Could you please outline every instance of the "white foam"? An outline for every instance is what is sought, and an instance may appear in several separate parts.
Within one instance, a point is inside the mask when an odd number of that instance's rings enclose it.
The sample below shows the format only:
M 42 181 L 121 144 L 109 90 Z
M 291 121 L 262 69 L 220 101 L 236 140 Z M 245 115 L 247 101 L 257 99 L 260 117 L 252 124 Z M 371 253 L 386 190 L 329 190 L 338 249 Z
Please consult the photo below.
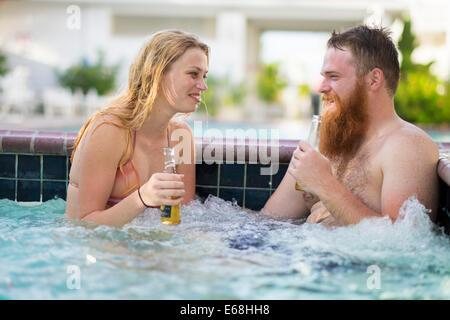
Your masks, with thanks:
M 181 215 L 182 219 L 181 224 L 169 227 L 161 225 L 158 210 L 147 210 L 142 214 L 134 219 L 130 226 L 139 226 L 167 230 L 176 233 L 180 233 L 189 238 L 190 233 L 214 234 L 214 239 L 222 238 L 230 240 L 233 248 L 248 248 L 258 250 L 269 250 L 266 248 L 279 248 L 271 250 L 275 254 L 291 251 L 292 263 L 296 264 L 303 259 L 305 252 L 314 252 L 319 260 L 321 255 L 330 253 L 336 257 L 349 258 L 364 261 L 391 261 L 400 257 L 411 257 L 420 252 L 425 257 L 435 256 L 440 250 L 443 254 L 442 258 L 446 257 L 450 258 L 449 248 L 450 244 L 448 237 L 440 236 L 438 230 L 428 216 L 429 211 L 414 197 L 410 197 L 405 201 L 400 209 L 398 219 L 393 223 L 389 217 L 366 219 L 355 225 L 330 229 L 318 225 L 305 223 L 300 226 L 289 221 L 282 221 L 266 218 L 261 215 L 249 212 L 236 204 L 211 195 L 203 204 L 200 200 L 194 200 L 188 205 L 182 207 Z

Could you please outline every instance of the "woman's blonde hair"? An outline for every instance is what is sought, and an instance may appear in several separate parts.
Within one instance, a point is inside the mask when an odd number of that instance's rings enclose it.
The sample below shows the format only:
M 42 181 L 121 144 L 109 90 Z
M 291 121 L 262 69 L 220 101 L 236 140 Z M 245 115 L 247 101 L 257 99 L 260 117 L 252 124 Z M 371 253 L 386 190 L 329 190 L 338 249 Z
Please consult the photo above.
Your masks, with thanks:
M 124 93 L 120 94 L 114 101 L 105 108 L 99 111 L 86 122 L 80 130 L 74 144 L 71 159 L 72 162 L 77 147 L 81 139 L 89 126 L 95 122 L 99 117 L 108 116 L 118 121 L 107 120 L 103 120 L 98 124 L 94 130 L 103 124 L 108 123 L 120 128 L 128 129 L 127 147 L 125 153 L 119 163 L 119 168 L 123 173 L 123 166 L 131 156 L 133 151 L 132 136 L 134 131 L 141 127 L 144 122 L 148 117 L 160 89 L 162 79 L 172 64 L 186 52 L 190 48 L 199 48 L 204 52 L 209 62 L 209 47 L 198 39 L 196 35 L 183 32 L 179 30 L 165 30 L 156 33 L 143 45 L 135 60 L 131 65 L 129 73 L 128 86 Z

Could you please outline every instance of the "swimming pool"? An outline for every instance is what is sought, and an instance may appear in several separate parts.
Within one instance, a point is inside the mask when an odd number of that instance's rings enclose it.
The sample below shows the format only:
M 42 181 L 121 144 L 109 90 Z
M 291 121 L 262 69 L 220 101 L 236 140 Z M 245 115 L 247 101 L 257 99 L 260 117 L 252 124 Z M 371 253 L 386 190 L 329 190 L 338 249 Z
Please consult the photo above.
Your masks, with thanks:
M 0 278 L 0 299 L 450 299 L 450 238 L 428 220 L 421 205 L 413 199 L 406 201 L 401 218 L 393 225 L 386 219 L 368 221 L 352 226 L 331 230 L 299 220 L 278 221 L 250 213 L 248 209 L 259 210 L 281 181 L 297 141 L 279 141 L 279 171 L 271 175 L 261 175 L 260 170 L 266 166 L 259 163 L 250 163 L 251 143 L 234 141 L 231 149 L 245 148 L 245 163 L 236 163 L 238 156 L 234 154 L 233 163 L 207 164 L 203 162 L 197 164 L 196 194 L 207 201 L 197 200 L 182 208 L 182 223 L 176 226 L 161 225 L 158 210 L 148 209 L 129 224 L 119 229 L 69 220 L 64 217 L 65 195 L 70 167 L 68 152 L 75 137 L 73 133 L 0 130 Z M 441 160 L 441 214 L 448 222 L 450 203 L 450 162 Z M 210 139 L 196 139 L 196 149 L 205 150 Z M 450 149 L 450 144 L 439 144 L 442 150 Z M 230 145 L 220 145 L 225 153 Z
M 195 201 L 182 209 L 182 223 L 177 226 L 161 225 L 158 210 L 148 209 L 123 228 L 119 229 L 104 226 L 94 227 L 84 223 L 67 220 L 63 215 L 65 203 L 62 199 L 50 200 L 36 206 L 24 206 L 9 200 L 0 200 L 0 245 L 2 252 L 0 259 L 0 298 L 5 299 L 450 299 L 450 239 L 439 230 L 435 230 L 418 202 L 411 200 L 404 207 L 405 218 L 392 225 L 388 219 L 379 219 L 375 222 L 363 222 L 355 226 L 329 230 L 319 225 L 303 224 L 301 220 L 278 221 L 247 212 L 235 204 L 210 196 L 205 202 Z

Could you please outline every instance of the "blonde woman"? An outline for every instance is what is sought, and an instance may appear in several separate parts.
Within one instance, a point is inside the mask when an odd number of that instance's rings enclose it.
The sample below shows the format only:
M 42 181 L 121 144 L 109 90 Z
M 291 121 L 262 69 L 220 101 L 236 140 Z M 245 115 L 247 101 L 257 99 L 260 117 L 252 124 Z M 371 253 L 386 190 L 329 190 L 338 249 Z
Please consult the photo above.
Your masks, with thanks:
M 208 88 L 205 83 L 209 62 L 209 48 L 194 35 L 175 30 L 157 32 L 142 48 L 130 69 L 127 90 L 108 106 L 89 119 L 81 129 L 75 142 L 71 160 L 70 180 L 67 195 L 66 215 L 71 218 L 81 219 L 111 226 L 120 227 L 129 222 L 148 207 L 157 207 L 164 205 L 186 204 L 195 197 L 195 184 L 194 141 L 191 129 L 184 122 L 171 120 L 176 113 L 192 113 L 201 99 L 199 95 Z M 182 150 L 189 150 L 191 158 L 177 166 L 177 174 L 164 173 L 163 149 L 169 143 L 182 143 Z M 173 131 L 181 129 L 184 133 L 180 142 L 171 142 L 170 136 Z

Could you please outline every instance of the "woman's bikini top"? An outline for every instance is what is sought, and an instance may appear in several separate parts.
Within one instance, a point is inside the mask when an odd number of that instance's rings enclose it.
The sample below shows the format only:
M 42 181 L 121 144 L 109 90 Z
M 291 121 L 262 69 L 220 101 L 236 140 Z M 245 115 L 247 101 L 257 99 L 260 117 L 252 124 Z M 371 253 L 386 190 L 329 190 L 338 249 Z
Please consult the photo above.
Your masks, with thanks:
M 114 206 L 130 194 L 140 187 L 140 179 L 139 174 L 134 165 L 132 158 L 134 154 L 131 154 L 130 158 L 123 166 L 123 174 L 118 167 L 115 178 L 114 185 L 120 181 L 125 181 L 127 186 L 131 184 L 123 194 L 117 195 L 111 194 L 107 202 L 107 208 Z M 136 141 L 136 132 L 135 130 L 133 141 L 133 153 L 134 153 Z M 79 188 L 78 184 L 72 181 L 69 181 L 69 184 L 77 188 Z

